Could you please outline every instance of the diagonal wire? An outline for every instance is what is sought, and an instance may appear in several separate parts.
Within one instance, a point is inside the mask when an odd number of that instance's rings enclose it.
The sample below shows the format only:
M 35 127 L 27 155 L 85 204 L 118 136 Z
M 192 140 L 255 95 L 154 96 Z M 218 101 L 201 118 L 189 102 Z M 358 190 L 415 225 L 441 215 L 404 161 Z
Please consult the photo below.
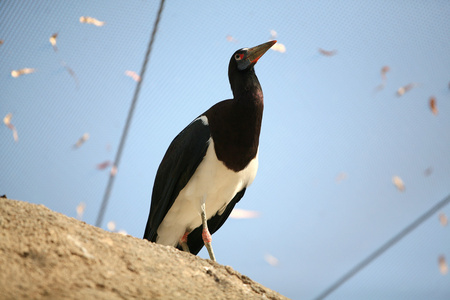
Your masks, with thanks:
M 142 81 L 143 81 L 147 65 L 149 61 L 150 55 L 157 31 L 159 23 L 163 9 L 165 0 L 161 0 L 159 8 L 156 19 L 154 23 L 153 29 L 142 66 L 140 74 L 140 79 L 137 83 L 135 91 L 130 108 L 128 114 L 125 126 L 123 130 L 117 153 L 115 159 L 113 167 L 114 169 L 118 167 L 120 161 L 127 136 L 133 115 L 134 110 L 139 96 Z M 100 209 L 97 217 L 96 224 L 97 228 L 101 226 L 104 214 L 107 207 L 108 202 L 113 185 L 115 177 L 115 172 L 111 172 L 109 178 Z
M 320 294 L 313 300 L 321 300 L 325 298 L 337 289 L 349 279 L 373 261 L 387 250 L 394 245 L 408 234 L 410 233 L 426 220 L 436 213 L 440 209 L 450 203 L 450 195 L 439 202 L 415 220 L 405 228 L 364 259 L 345 274 L 329 287 Z

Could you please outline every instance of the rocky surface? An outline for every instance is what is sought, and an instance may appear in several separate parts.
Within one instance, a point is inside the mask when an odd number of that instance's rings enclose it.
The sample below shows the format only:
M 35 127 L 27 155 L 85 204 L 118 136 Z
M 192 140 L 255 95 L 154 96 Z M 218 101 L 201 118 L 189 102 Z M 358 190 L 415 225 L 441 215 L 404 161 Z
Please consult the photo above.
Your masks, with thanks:
M 179 251 L 172 247 L 158 245 L 131 236 L 108 232 L 80 221 L 52 211 L 44 206 L 4 198 L 0 198 L 0 299 L 198 299 L 288 299 L 283 296 L 255 282 L 229 267 Z

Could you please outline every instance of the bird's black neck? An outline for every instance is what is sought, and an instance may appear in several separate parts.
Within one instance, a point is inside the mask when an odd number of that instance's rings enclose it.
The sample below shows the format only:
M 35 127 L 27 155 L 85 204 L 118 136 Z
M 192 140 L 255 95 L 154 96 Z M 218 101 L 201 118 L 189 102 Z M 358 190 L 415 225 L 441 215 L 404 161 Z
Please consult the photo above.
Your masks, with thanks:
M 253 70 L 248 72 L 240 72 L 234 76 L 230 76 L 230 81 L 233 91 L 234 99 L 222 101 L 210 108 L 205 114 L 208 118 L 212 137 L 214 141 L 216 154 L 219 160 L 223 162 L 228 168 L 237 172 L 245 168 L 256 155 L 258 150 L 263 111 L 263 94 L 258 80 Z
M 253 67 L 248 70 L 244 72 L 235 72 L 230 77 L 230 83 L 233 94 L 235 100 L 242 102 L 255 102 L 252 104 L 258 104 L 263 102 L 263 96 L 261 86 L 258 79 L 256 75 Z

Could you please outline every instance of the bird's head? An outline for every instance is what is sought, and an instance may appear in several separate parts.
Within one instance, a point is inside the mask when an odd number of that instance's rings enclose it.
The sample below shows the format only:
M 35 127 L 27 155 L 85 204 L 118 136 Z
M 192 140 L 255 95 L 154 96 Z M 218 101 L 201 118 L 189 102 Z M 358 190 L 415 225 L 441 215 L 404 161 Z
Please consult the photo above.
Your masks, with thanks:
M 259 90 L 261 89 L 253 67 L 257 62 L 277 41 L 273 40 L 251 48 L 243 48 L 236 51 L 231 57 L 228 70 L 229 81 L 235 98 L 243 94 L 253 90 Z
M 236 51 L 231 58 L 230 63 L 230 68 L 233 64 L 237 70 L 241 71 L 245 71 L 251 69 L 262 56 L 269 49 L 278 41 L 273 40 L 251 48 L 243 48 Z

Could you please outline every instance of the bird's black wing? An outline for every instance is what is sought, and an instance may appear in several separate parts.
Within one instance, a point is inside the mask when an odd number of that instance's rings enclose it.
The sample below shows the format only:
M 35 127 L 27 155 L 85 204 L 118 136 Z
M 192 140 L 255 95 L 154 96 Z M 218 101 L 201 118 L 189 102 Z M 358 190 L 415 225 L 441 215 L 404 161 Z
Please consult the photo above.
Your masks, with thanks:
M 157 171 L 153 188 L 150 211 L 148 220 L 144 235 L 144 239 L 156 242 L 157 232 L 158 228 L 180 192 L 186 185 L 205 156 L 209 144 L 210 134 L 209 126 L 204 124 L 200 118 L 197 118 L 182 131 L 177 135 L 170 145 Z
M 207 221 L 208 227 L 211 234 L 215 233 L 224 223 L 227 219 L 232 211 L 237 202 L 242 198 L 244 194 L 246 189 L 244 188 L 234 196 L 234 197 L 227 206 L 224 212 L 220 216 L 218 213 L 212 217 Z M 187 242 L 190 252 L 195 255 L 200 251 L 204 244 L 202 237 L 202 231 L 203 229 L 201 225 L 192 231 L 191 231 L 187 238 Z M 178 247 L 181 251 L 182 249 L 179 244 Z

